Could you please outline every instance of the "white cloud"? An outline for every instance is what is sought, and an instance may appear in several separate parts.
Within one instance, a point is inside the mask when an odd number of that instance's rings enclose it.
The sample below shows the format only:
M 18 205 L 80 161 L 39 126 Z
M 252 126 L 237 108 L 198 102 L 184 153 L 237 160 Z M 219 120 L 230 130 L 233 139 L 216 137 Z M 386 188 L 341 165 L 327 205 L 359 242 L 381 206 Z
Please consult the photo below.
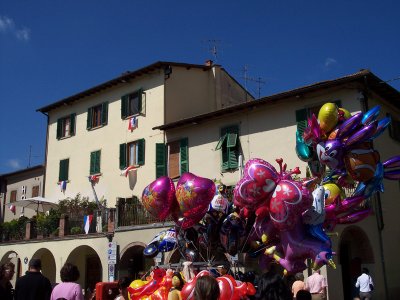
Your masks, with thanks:
M 326 58 L 325 62 L 324 66 L 325 64 L 325 67 L 329 67 L 338 63 L 337 62 L 334 58 Z
M 7 161 L 7 166 L 15 170 L 23 168 L 21 166 L 21 165 L 20 161 L 17 159 L 11 159 Z
M 15 36 L 18 40 L 27 41 L 30 39 L 30 31 L 29 29 L 24 27 L 20 28 L 16 26 L 14 20 L 6 16 L 0 16 L 0 33 L 9 33 Z

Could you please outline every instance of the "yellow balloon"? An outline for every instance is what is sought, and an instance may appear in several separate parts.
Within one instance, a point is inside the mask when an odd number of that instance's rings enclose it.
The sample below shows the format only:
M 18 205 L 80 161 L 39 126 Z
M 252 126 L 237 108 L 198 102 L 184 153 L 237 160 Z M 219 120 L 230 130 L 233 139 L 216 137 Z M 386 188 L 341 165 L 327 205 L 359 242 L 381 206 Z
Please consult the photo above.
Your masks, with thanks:
M 325 190 L 325 197 L 326 195 L 325 201 L 325 205 L 329 205 L 329 204 L 333 203 L 333 202 L 337 196 L 340 196 L 340 200 L 344 199 L 345 197 L 344 191 L 336 184 L 334 183 L 326 183 L 328 184 L 324 184 L 323 186 Z
M 341 108 L 338 109 L 343 112 L 344 119 L 346 119 L 346 120 L 350 118 L 351 116 L 351 114 L 347 109 Z
M 333 103 L 325 103 L 320 109 L 318 115 L 318 119 L 321 129 L 326 133 L 328 133 L 337 125 L 338 121 L 338 107 Z
M 143 281 L 143 280 L 138 279 L 133 281 L 132 282 L 130 285 L 130 287 L 135 289 L 136 288 L 140 287 L 148 283 L 147 281 Z

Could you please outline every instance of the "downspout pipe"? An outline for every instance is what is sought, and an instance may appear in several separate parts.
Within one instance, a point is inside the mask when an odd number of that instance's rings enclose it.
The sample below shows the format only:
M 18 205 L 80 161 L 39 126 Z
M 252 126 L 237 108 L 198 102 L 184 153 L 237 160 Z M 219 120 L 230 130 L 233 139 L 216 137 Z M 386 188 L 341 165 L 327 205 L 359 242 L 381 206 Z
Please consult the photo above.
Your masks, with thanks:
M 40 111 L 43 114 L 47 117 L 47 121 L 46 138 L 45 150 L 44 165 L 44 171 L 42 187 L 42 196 L 45 197 L 45 186 L 46 182 L 47 166 L 48 147 L 49 133 L 49 116 L 47 113 Z
M 376 215 L 376 219 L 378 231 L 379 246 L 380 252 L 380 258 L 382 267 L 385 295 L 385 300 L 389 299 L 389 294 L 387 282 L 387 277 L 385 264 L 385 260 L 383 243 L 382 232 L 384 228 L 384 222 L 383 218 L 381 200 L 380 193 L 379 191 L 375 193 L 374 198 Z M 369 110 L 368 95 L 368 87 L 367 76 L 364 76 L 364 90 L 359 92 L 358 100 L 360 101 L 361 111 L 364 113 Z

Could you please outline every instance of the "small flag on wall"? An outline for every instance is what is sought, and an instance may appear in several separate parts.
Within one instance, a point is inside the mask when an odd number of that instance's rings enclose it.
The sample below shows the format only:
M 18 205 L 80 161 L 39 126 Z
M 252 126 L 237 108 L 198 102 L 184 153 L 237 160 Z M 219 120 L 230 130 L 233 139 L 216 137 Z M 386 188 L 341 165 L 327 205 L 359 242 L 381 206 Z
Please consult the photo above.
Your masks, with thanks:
M 67 185 L 67 181 L 66 180 L 59 182 L 61 191 L 61 192 L 65 192 Z
M 89 232 L 90 226 L 93 219 L 93 215 L 85 215 L 84 218 L 84 230 L 87 235 Z
M 132 131 L 137 128 L 138 122 L 136 117 L 131 117 L 128 122 L 128 130 Z
M 99 175 L 90 175 L 89 177 L 88 175 L 89 182 L 94 184 L 98 182 L 100 177 Z
M 136 166 L 130 166 L 128 167 L 123 170 L 122 171 L 120 175 L 123 176 L 127 177 L 130 171 L 136 169 Z
M 16 207 L 15 206 L 11 204 L 9 207 L 10 211 L 15 214 L 16 210 Z

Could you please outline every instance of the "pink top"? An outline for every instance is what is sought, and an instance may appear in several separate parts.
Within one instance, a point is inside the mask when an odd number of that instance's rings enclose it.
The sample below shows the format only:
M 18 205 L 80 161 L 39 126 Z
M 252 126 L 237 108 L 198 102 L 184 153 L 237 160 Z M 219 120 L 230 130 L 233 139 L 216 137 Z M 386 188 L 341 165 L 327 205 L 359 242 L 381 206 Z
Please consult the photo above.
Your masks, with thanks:
M 305 285 L 305 289 L 309 291 L 311 294 L 322 293 L 324 292 L 324 288 L 327 287 L 327 283 L 325 277 L 321 275 L 316 272 L 314 274 L 307 278 Z
M 50 300 L 56 300 L 60 298 L 64 298 L 68 300 L 83 300 L 84 298 L 83 293 L 82 295 L 82 290 L 79 284 L 72 282 L 62 282 L 54 287 L 51 296 Z
M 297 293 L 299 290 L 303 290 L 305 287 L 305 285 L 303 281 L 299 280 L 298 280 L 294 282 L 292 286 L 292 292 L 294 297 L 296 297 Z

